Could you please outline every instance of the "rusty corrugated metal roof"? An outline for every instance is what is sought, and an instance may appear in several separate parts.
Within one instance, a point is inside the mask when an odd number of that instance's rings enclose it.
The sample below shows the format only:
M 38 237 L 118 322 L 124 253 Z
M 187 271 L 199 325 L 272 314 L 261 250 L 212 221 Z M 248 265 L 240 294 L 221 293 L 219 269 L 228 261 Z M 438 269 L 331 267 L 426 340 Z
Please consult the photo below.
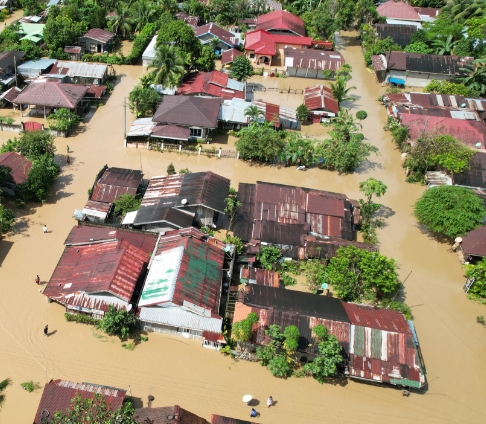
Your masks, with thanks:
M 337 71 L 345 62 L 344 57 L 338 52 L 334 51 L 330 51 L 307 49 L 299 49 L 288 48 L 284 49 L 285 63 L 286 68 L 290 67 L 299 68 L 304 68 L 322 70 L 328 70 Z
M 169 423 L 192 424 L 209 424 L 205 419 L 198 416 L 187 410 L 182 408 L 178 405 L 162 407 L 153 408 L 151 407 L 141 408 L 136 408 L 134 412 L 133 419 L 136 424 L 162 424 Z
M 0 154 L 0 166 L 4 166 L 10 169 L 10 175 L 12 179 L 15 184 L 20 184 L 26 182 L 28 179 L 28 175 L 32 166 L 32 162 L 23 156 L 15 152 L 7 152 Z
M 386 309 L 376 308 L 369 306 L 350 303 L 343 303 L 350 320 L 352 324 L 359 326 L 394 332 L 399 332 L 410 335 L 412 334 L 409 326 L 403 314 L 390 309 Z
M 337 102 L 333 97 L 331 89 L 323 85 L 316 85 L 314 86 L 306 87 L 304 90 L 304 103 L 310 111 L 317 111 L 319 110 L 328 111 L 335 114 L 339 111 L 339 106 Z
M 130 301 L 137 282 L 144 268 L 149 263 L 149 254 L 134 246 L 124 239 L 96 244 L 71 246 L 66 247 L 43 294 L 59 303 L 63 303 L 66 296 L 82 292 L 91 293 L 110 293 L 115 296 L 126 301 Z
M 112 203 L 120 196 L 124 194 L 128 194 L 135 195 L 139 187 L 143 180 L 143 173 L 139 170 L 135 170 L 114 167 L 105 169 L 94 185 L 90 200 L 101 202 Z
M 84 38 L 90 38 L 94 40 L 99 41 L 103 43 L 106 43 L 115 37 L 116 34 L 99 28 L 92 28 L 81 37 Z
M 477 152 L 469 162 L 470 169 L 466 170 L 461 173 L 455 174 L 453 176 L 453 184 L 463 186 L 474 188 L 486 188 L 486 152 Z
M 428 54 L 412 53 L 393 51 L 386 52 L 387 70 L 396 70 L 447 75 L 460 75 L 464 72 L 459 69 L 464 68 L 474 60 L 474 58 L 470 57 L 449 56 Z
M 266 30 L 271 32 L 272 30 L 279 31 L 289 31 L 301 36 L 305 36 L 305 28 L 304 21 L 297 16 L 287 11 L 281 10 L 277 10 L 258 16 L 257 19 L 256 30 Z
M 250 421 L 237 419 L 223 416 L 219 415 L 212 414 L 211 417 L 211 424 L 257 424 L 255 423 Z
M 462 241 L 461 246 L 465 256 L 486 257 L 486 226 L 481 226 L 476 229 L 471 231 L 466 235 L 462 237 Z
M 42 419 L 45 415 L 44 411 L 48 411 L 48 416 L 53 417 L 56 412 L 64 411 L 71 406 L 71 399 L 78 395 L 85 399 L 89 399 L 93 398 L 95 393 L 102 395 L 110 410 L 115 411 L 121 406 L 126 394 L 125 390 L 116 388 L 88 383 L 77 383 L 64 380 L 52 380 L 45 385 L 34 420 L 34 424 L 44 424 L 44 420 Z
M 279 278 L 279 274 L 276 272 L 271 270 L 263 269 L 252 267 L 242 267 L 240 270 L 240 281 L 245 280 L 247 283 L 264 285 L 272 287 L 280 287 Z

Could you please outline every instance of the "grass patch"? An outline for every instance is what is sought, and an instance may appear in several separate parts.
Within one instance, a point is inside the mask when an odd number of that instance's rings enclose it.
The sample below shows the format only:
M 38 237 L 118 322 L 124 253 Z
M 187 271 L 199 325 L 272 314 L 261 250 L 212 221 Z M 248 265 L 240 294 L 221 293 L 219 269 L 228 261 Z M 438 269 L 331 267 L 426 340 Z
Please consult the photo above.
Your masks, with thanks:
M 123 343 L 122 346 L 124 349 L 131 351 L 133 351 L 135 347 L 135 343 L 133 342 L 129 342 L 127 343 Z

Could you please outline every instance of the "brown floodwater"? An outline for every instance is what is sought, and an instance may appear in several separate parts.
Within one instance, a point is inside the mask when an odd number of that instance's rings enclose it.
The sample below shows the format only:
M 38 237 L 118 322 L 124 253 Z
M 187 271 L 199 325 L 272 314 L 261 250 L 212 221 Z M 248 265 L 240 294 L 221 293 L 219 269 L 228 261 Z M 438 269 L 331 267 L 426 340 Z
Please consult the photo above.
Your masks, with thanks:
M 476 316 L 485 314 L 485 307 L 466 299 L 462 287 L 464 279 L 460 264 L 448 245 L 439 243 L 419 229 L 411 215 L 413 202 L 425 191 L 423 187 L 405 183 L 400 153 L 382 128 L 386 120 L 385 110 L 376 100 L 383 89 L 365 68 L 360 47 L 356 44 L 355 33 L 344 33 L 338 42 L 341 52 L 354 69 L 352 84 L 357 86 L 354 110 L 365 109 L 369 116 L 363 123 L 363 131 L 369 142 L 378 147 L 379 155 L 370 157 L 354 175 L 343 175 L 316 169 L 300 172 L 293 169 L 250 165 L 234 159 L 214 159 L 123 148 L 123 101 L 143 71 L 141 67 L 116 67 L 121 79 L 107 105 L 99 108 L 74 138 L 56 140 L 63 169 L 46 204 L 15 210 L 18 220 L 13 232 L 0 242 L 0 379 L 8 377 L 12 379 L 0 417 L 2 423 L 31 423 L 42 392 L 29 393 L 20 388 L 20 383 L 31 380 L 44 384 L 46 379 L 57 378 L 108 385 L 126 389 L 141 405 L 150 393 L 155 397 L 154 406 L 177 404 L 208 419 L 214 413 L 247 420 L 249 409 L 240 399 L 249 392 L 262 403 L 256 408 L 262 415 L 254 421 L 265 423 L 364 423 L 485 423 L 486 416 L 486 329 L 476 323 Z M 359 198 L 358 183 L 372 176 L 386 182 L 389 191 L 383 198 L 386 226 L 379 231 L 381 253 L 397 259 L 405 284 L 404 297 L 413 310 L 416 327 L 427 369 L 428 391 L 405 398 L 398 389 L 350 381 L 342 385 L 320 384 L 310 379 L 291 379 L 284 381 L 273 378 L 266 369 L 254 363 L 237 362 L 214 351 L 202 348 L 198 342 L 155 333 L 131 352 L 124 350 L 118 340 L 98 334 L 89 326 L 64 322 L 62 306 L 47 303 L 33 280 L 38 273 L 43 283 L 49 280 L 63 250 L 63 241 L 75 222 L 71 217 L 74 210 L 83 206 L 95 175 L 103 165 L 142 169 L 146 177 L 164 174 L 169 161 L 178 168 L 187 167 L 192 171 L 211 170 L 230 178 L 235 188 L 239 182 L 269 181 L 342 192 L 353 198 Z M 270 394 L 278 403 L 274 409 L 261 408 Z M 65 166 L 66 143 L 71 147 L 73 160 L 71 166 Z M 46 323 L 53 334 L 46 339 L 41 332 Z M 0 132 L 0 143 L 14 134 Z M 47 224 L 50 234 L 42 235 L 42 224 Z M 303 85 L 314 81 L 302 80 Z M 128 124 L 134 120 L 128 115 Z

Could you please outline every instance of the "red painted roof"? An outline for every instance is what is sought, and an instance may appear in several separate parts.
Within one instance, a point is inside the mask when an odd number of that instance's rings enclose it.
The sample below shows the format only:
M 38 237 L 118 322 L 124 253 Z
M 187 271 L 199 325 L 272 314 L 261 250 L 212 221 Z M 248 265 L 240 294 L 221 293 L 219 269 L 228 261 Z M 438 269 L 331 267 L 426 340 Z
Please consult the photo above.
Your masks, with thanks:
M 397 19 L 417 21 L 421 21 L 419 14 L 415 11 L 413 7 L 406 3 L 399 1 L 390 0 L 384 3 L 383 3 L 377 7 L 377 11 L 379 15 L 391 19 Z
M 328 87 L 323 85 L 317 85 L 305 88 L 304 93 L 304 103 L 310 111 L 318 110 L 322 110 L 337 114 L 339 110 L 339 106 L 337 102 L 334 98 L 332 94 L 332 90 Z
M 276 53 L 276 43 L 290 45 L 305 46 L 310 47 L 312 44 L 312 38 L 308 37 L 298 37 L 290 35 L 272 34 L 264 30 L 255 30 L 247 33 L 245 39 L 245 49 L 249 51 L 253 51 L 258 54 L 275 55 Z
M 428 116 L 412 114 L 406 114 L 398 113 L 402 125 L 409 127 L 411 141 L 415 141 L 425 132 L 433 133 L 448 134 L 456 138 L 466 145 L 472 148 L 477 148 L 475 144 L 480 143 L 479 149 L 485 149 L 486 143 L 486 124 L 482 122 L 432 116 Z
M 103 43 L 106 43 L 112 39 L 115 35 L 114 33 L 98 28 L 95 28 L 91 29 L 81 37 L 86 38 L 90 38 Z
M 0 166 L 4 166 L 10 168 L 11 170 L 10 174 L 14 183 L 19 184 L 23 183 L 27 181 L 29 172 L 32 166 L 32 162 L 23 156 L 17 153 L 13 152 L 7 152 L 0 155 Z
M 93 98 L 100 99 L 106 92 L 106 86 L 95 85 L 91 84 L 84 84 L 88 89 L 85 95 L 86 98 Z
M 343 302 L 344 308 L 345 308 L 350 320 L 353 325 L 371 328 L 391 332 L 397 332 L 411 335 L 412 333 L 407 321 L 404 315 L 394 310 L 388 309 L 380 309 L 369 306 Z
M 232 49 L 227 50 L 222 53 L 221 62 L 222 66 L 233 62 L 235 58 L 243 54 L 242 52 L 236 49 L 232 48 Z
M 232 84 L 230 89 L 228 86 L 230 82 L 236 82 L 233 80 L 229 79 L 228 74 L 217 71 L 210 72 L 202 72 L 193 74 L 181 84 L 178 90 L 178 94 L 187 95 L 207 95 L 215 97 L 220 97 L 229 100 L 236 98 L 244 99 L 245 95 L 244 91 L 233 88 L 236 84 Z M 236 83 L 237 85 L 241 83 Z
M 44 420 L 41 419 L 47 416 L 52 418 L 56 412 L 64 411 L 71 406 L 71 401 L 75 396 L 79 394 L 85 399 L 94 398 L 95 393 L 102 395 L 111 410 L 116 410 L 121 406 L 126 394 L 125 390 L 104 386 L 97 385 L 89 383 L 77 383 L 64 380 L 52 380 L 45 385 L 33 424 L 44 424 Z M 48 411 L 47 415 L 44 411 Z
M 123 240 L 82 246 L 66 246 L 57 266 L 43 294 L 50 298 L 62 303 L 65 296 L 79 292 L 94 293 L 106 292 L 126 301 L 130 301 L 143 268 L 149 261 L 149 255 L 140 249 Z
M 64 243 L 66 245 L 88 244 L 94 242 L 120 240 L 124 240 L 148 254 L 153 252 L 157 239 L 157 233 L 147 232 L 135 230 L 121 229 L 117 227 L 86 225 L 79 225 L 73 227 L 70 232 Z
M 281 10 L 267 13 L 267 14 L 258 16 L 256 28 L 257 30 L 261 30 L 260 29 L 269 31 L 272 30 L 279 30 L 290 31 L 296 34 L 301 36 L 305 36 L 305 25 L 303 20 L 289 12 Z

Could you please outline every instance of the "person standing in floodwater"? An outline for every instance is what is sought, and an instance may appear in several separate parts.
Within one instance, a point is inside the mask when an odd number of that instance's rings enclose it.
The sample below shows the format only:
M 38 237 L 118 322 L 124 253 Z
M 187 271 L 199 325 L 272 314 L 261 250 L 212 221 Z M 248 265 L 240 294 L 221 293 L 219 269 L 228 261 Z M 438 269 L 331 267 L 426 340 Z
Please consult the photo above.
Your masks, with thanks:
M 35 279 L 36 284 L 39 285 L 40 283 L 40 278 L 38 274 Z
M 257 411 L 253 408 L 252 408 L 250 413 L 250 417 L 256 417 L 257 415 Z
M 46 234 L 47 234 L 48 230 L 47 231 L 47 227 L 44 223 L 43 228 L 43 233 Z
M 48 336 L 48 325 L 45 325 L 43 332 L 44 336 Z
M 68 154 L 66 161 L 67 159 L 67 161 L 68 166 L 71 162 L 70 156 Z
M 68 144 L 67 146 L 67 151 L 68 155 L 70 153 L 70 149 Z
M 267 400 L 267 408 L 270 408 L 268 407 L 273 406 L 274 400 L 273 402 L 273 398 L 274 397 L 270 396 L 269 397 Z

